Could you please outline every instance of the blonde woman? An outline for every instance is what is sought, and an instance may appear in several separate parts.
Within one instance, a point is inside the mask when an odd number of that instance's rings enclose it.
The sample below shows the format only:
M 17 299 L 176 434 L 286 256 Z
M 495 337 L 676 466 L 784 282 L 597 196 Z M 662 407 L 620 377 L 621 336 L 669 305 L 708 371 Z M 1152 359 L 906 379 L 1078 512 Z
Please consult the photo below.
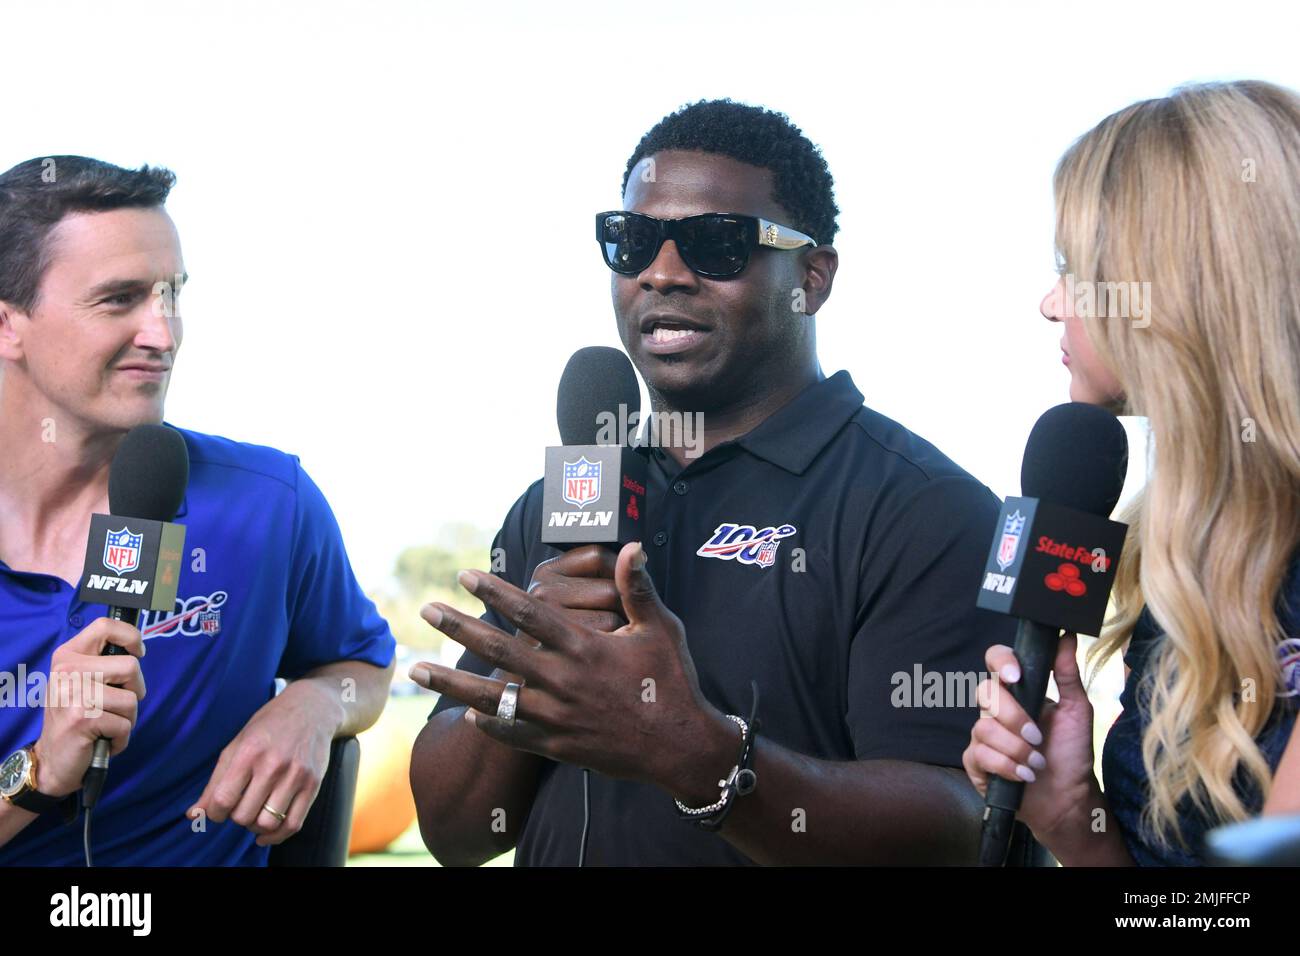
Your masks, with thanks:
M 1072 397 L 1148 418 L 1152 444 L 1148 485 L 1122 518 L 1131 525 L 1114 592 L 1114 614 L 1088 660 L 1091 669 L 1123 648 L 1127 675 L 1120 716 L 1107 736 L 1102 759 L 1103 792 L 1093 773 L 1092 711 L 1076 664 L 1074 636 L 1064 638 L 1055 671 L 1061 701 L 1047 706 L 1037 727 L 1007 692 L 997 694 L 997 716 L 977 720 L 963 758 L 969 777 L 983 794 L 990 774 L 1028 782 L 1019 817 L 1064 865 L 1193 865 L 1201 862 L 1201 841 L 1208 828 L 1270 810 L 1300 810 L 1300 742 L 1293 746 L 1275 780 L 1296 716 L 1300 638 L 1300 569 L 1294 559 L 1300 540 L 1300 96 L 1262 81 L 1184 87 L 1165 98 L 1136 103 L 1105 119 L 1068 149 L 1056 171 L 1057 240 L 1063 277 L 1040 305 L 1044 316 L 1061 324 Z M 1020 678 L 1012 649 L 995 645 L 987 653 L 988 670 L 1009 684 Z M 999 688 L 984 684 L 985 701 Z

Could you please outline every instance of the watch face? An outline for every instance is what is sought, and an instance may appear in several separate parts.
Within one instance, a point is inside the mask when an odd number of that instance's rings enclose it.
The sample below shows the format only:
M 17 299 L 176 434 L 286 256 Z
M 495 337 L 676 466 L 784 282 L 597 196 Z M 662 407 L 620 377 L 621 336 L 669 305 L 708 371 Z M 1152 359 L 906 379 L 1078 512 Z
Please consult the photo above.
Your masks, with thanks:
M 20 750 L 7 757 L 0 765 L 0 796 L 9 797 L 16 793 L 25 781 L 29 759 L 29 755 L 26 750 Z

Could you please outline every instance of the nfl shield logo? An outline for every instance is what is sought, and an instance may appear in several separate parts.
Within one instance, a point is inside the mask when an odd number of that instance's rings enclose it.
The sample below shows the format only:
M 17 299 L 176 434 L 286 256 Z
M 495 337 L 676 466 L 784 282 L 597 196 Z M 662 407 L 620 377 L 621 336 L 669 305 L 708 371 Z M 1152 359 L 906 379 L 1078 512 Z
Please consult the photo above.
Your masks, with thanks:
M 1001 570 L 1005 570 L 1015 559 L 1018 549 L 1019 542 L 1026 519 L 1018 510 L 1006 518 L 996 560 Z
M 102 562 L 105 568 L 121 574 L 136 570 L 139 566 L 142 534 L 134 534 L 125 527 L 119 531 L 107 531 Z
M 199 615 L 199 623 L 201 632 L 206 635 L 216 635 L 220 630 L 220 618 L 221 612 L 218 610 L 203 611 Z
M 562 495 L 564 501 L 580 508 L 599 499 L 601 495 L 601 475 L 602 463 L 588 461 L 584 455 L 577 462 L 563 462 L 564 477 Z

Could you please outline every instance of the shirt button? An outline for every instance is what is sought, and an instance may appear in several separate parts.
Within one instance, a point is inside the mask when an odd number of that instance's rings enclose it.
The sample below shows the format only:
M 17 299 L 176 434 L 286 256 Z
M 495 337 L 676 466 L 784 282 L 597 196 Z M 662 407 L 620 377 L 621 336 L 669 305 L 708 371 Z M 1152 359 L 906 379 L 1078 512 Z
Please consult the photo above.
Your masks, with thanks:
M 689 483 L 683 480 L 678 480 L 673 486 L 674 492 L 679 495 L 685 495 L 689 489 Z
M 82 619 L 80 615 L 73 614 L 69 619 L 69 623 L 74 627 L 80 628 L 82 624 Z
M 655 545 L 661 546 L 665 544 L 668 538 L 668 534 L 666 532 L 661 530 L 654 535 L 653 541 Z

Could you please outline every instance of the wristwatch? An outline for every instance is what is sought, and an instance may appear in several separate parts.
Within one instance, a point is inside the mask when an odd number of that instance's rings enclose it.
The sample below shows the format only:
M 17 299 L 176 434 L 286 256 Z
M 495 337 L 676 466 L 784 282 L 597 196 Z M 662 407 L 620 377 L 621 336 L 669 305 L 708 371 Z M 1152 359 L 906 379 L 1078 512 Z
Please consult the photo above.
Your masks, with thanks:
M 64 807 L 69 798 L 49 796 L 36 789 L 36 775 L 37 761 L 33 743 L 13 753 L 0 764 L 0 797 L 20 808 L 37 814 Z

